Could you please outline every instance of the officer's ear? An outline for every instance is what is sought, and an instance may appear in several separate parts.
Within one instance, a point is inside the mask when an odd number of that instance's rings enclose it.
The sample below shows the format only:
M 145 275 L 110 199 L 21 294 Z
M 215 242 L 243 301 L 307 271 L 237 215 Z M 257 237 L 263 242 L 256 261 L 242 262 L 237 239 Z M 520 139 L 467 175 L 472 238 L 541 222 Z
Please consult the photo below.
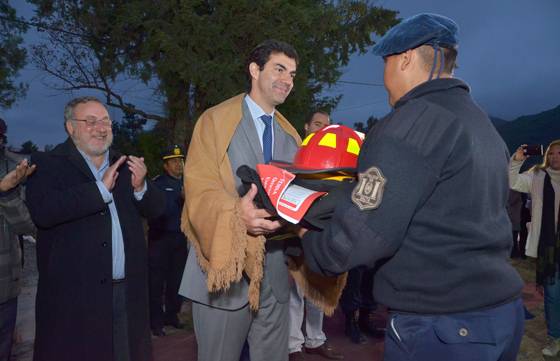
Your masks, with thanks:
M 403 71 L 407 70 L 412 64 L 414 60 L 416 60 L 417 56 L 419 55 L 413 50 L 415 49 L 410 49 L 406 51 L 400 54 L 399 53 L 400 63 L 400 69 Z

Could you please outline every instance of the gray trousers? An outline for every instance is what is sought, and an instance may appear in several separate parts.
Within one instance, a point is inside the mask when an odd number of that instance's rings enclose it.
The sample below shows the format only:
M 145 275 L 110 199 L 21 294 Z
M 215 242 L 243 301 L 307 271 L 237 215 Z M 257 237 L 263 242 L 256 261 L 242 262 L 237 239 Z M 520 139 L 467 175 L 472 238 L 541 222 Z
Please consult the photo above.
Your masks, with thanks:
M 271 290 L 263 281 L 260 300 L 260 308 L 257 313 L 250 311 L 249 304 L 238 310 L 224 310 L 193 302 L 192 307 L 194 327 L 198 346 L 198 361 L 239 361 L 240 356 L 245 340 L 248 341 L 251 361 L 288 361 L 289 309 L 288 303 L 278 303 Z

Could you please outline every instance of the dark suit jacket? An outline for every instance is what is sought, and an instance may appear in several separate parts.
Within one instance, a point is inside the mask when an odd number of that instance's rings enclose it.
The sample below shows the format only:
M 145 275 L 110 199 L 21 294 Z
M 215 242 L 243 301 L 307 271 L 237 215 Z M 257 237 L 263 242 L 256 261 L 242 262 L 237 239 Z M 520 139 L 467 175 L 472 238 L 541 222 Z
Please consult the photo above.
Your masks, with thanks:
M 108 206 L 104 202 L 89 167 L 70 139 L 48 152 L 34 154 L 31 161 L 37 165 L 36 173 L 29 178 L 27 189 L 27 203 L 32 218 L 38 228 L 37 249 L 37 259 L 39 274 L 36 310 L 36 332 L 34 360 L 39 361 L 90 361 L 112 360 L 112 277 L 111 218 Z M 126 261 L 125 266 L 131 361 L 152 360 L 148 318 L 147 277 L 147 259 L 146 244 L 141 216 L 154 217 L 159 215 L 165 207 L 164 194 L 147 180 L 147 191 L 140 202 L 134 198 L 129 168 L 124 164 L 119 170 L 119 175 L 112 193 L 117 209 L 123 235 Z M 110 150 L 109 157 L 111 164 L 120 156 Z

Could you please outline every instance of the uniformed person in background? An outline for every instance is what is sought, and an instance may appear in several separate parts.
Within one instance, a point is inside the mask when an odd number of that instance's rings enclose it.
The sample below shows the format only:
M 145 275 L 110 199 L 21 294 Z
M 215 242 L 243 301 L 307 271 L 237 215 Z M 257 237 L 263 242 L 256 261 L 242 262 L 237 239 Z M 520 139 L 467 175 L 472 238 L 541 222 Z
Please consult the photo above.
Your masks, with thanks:
M 521 299 L 522 279 L 508 261 L 511 244 L 511 227 L 506 210 L 508 194 L 508 150 L 487 116 L 472 99 L 468 85 L 453 77 L 457 48 L 457 25 L 450 19 L 436 14 L 420 14 L 405 20 L 387 32 L 372 49 L 385 60 L 384 81 L 393 110 L 367 134 L 358 159 L 359 180 L 354 188 L 338 201 L 330 225 L 321 232 L 300 232 L 306 260 L 311 270 L 329 275 L 339 274 L 359 265 L 378 266 L 374 279 L 374 297 L 390 310 L 384 350 L 384 361 L 408 360 L 413 361 L 451 360 L 458 361 L 515 361 L 523 333 L 524 314 Z
M 180 217 L 184 201 L 183 176 L 185 153 L 181 146 L 173 145 L 162 154 L 164 173 L 154 178 L 154 183 L 165 192 L 167 204 L 165 213 L 160 217 L 149 222 L 149 273 L 150 311 L 150 320 L 152 333 L 157 336 L 165 336 L 163 327 L 167 324 L 176 328 L 183 328 L 178 318 L 183 299 L 178 293 L 178 289 L 188 253 L 187 241 L 180 229 Z

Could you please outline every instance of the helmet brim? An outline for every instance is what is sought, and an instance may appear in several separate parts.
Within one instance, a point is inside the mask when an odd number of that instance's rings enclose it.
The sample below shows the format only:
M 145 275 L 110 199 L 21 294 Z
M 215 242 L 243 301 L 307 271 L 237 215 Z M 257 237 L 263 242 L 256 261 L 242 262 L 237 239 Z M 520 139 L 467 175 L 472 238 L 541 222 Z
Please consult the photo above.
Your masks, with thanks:
M 357 168 L 342 167 L 338 168 L 319 169 L 303 168 L 295 166 L 291 163 L 284 162 L 280 161 L 271 161 L 269 164 L 286 170 L 294 174 L 315 174 L 320 173 L 343 172 L 357 172 Z

